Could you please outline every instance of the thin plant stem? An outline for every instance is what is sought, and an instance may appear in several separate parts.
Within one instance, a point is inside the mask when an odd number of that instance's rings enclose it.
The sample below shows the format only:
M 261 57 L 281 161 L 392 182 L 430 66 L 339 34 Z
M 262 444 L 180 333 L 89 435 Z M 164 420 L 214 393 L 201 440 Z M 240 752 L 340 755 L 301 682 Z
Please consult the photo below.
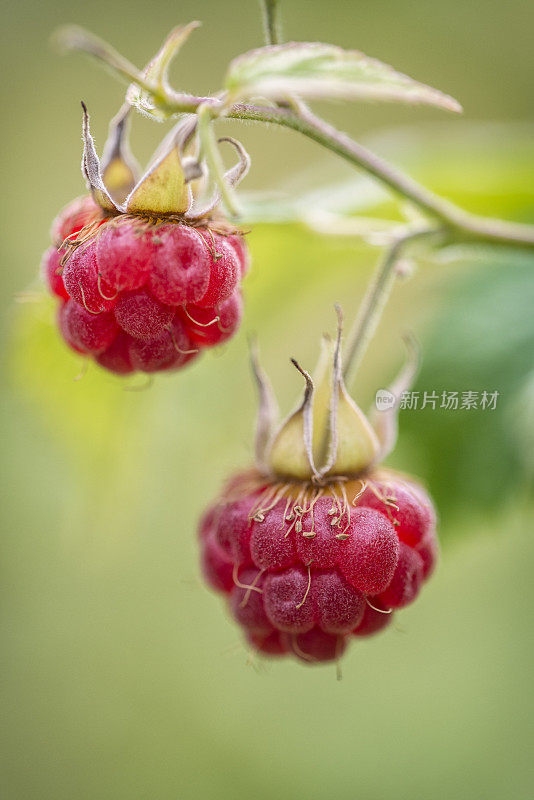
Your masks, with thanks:
M 224 116 L 233 119 L 280 125 L 298 132 L 338 155 L 351 164 L 370 175 L 403 199 L 407 199 L 422 211 L 442 222 L 448 233 L 446 243 L 483 243 L 523 248 L 534 249 L 534 226 L 495 219 L 469 213 L 437 195 L 368 149 L 311 112 L 300 108 L 298 112 L 291 108 L 259 106 L 238 103 L 225 110 L 222 99 L 180 96 L 180 100 L 168 98 L 165 106 L 177 113 L 196 113 L 201 103 L 209 103 L 217 116 L 219 106 Z
M 131 80 L 152 96 L 155 106 L 170 116 L 202 111 L 207 116 L 207 108 L 211 111 L 211 118 L 220 117 L 278 125 L 298 132 L 346 160 L 347 162 L 370 175 L 399 196 L 411 202 L 430 217 L 441 222 L 447 233 L 443 244 L 484 243 L 534 249 L 534 226 L 498 220 L 469 213 L 431 191 L 371 151 L 311 112 L 304 104 L 267 106 L 239 103 L 229 104 L 225 93 L 210 97 L 202 97 L 168 90 L 162 95 L 157 88 L 148 84 L 137 70 L 106 43 L 78 29 L 67 29 L 60 37 L 63 48 L 83 51 L 103 62 L 123 79 Z M 266 1 L 264 7 L 269 13 L 269 24 L 276 28 L 274 12 L 277 5 L 276 0 Z
M 413 241 L 440 234 L 440 228 L 425 227 L 406 234 L 398 238 L 388 249 L 381 258 L 359 309 L 356 319 L 347 339 L 344 350 L 344 368 L 343 372 L 345 381 L 350 384 L 364 355 L 368 345 L 376 329 L 394 284 L 396 276 L 396 268 L 405 248 Z
M 224 177 L 224 165 L 220 155 L 217 142 L 212 128 L 213 116 L 210 105 L 203 105 L 198 112 L 198 130 L 201 146 L 201 154 L 205 159 L 212 177 L 220 193 L 221 199 L 227 211 L 231 217 L 239 217 L 239 207 L 235 193 Z
M 266 44 L 269 45 L 275 45 L 281 42 L 281 30 L 278 0 L 261 0 L 263 15 L 264 29 Z

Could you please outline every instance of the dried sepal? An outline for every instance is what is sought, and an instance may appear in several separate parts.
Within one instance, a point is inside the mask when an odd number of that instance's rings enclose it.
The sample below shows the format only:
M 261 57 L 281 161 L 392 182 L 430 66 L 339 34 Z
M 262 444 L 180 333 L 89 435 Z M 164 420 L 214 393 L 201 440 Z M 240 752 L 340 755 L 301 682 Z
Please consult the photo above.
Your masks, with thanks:
M 194 139 L 197 127 L 197 118 L 195 114 L 184 114 L 164 138 L 153 153 L 149 163 L 149 167 L 156 162 L 166 153 L 174 143 L 178 146 L 182 155 L 186 153 Z
M 90 130 L 90 125 L 89 116 L 86 105 L 82 101 L 83 117 L 83 122 L 82 131 L 83 143 L 82 170 L 94 200 L 103 210 L 114 212 L 120 210 L 120 206 L 113 200 L 104 183 L 102 175 L 100 163 Z
M 278 415 L 278 407 L 275 396 L 267 376 L 261 366 L 259 361 L 257 343 L 252 341 L 250 347 L 250 357 L 252 370 L 258 392 L 258 409 L 255 440 L 255 459 L 256 465 L 260 471 L 265 472 L 267 468 L 267 459 L 269 447 Z
M 271 474 L 283 479 L 306 480 L 322 483 L 340 477 L 352 478 L 362 474 L 382 456 L 382 445 L 370 422 L 348 393 L 343 378 L 342 351 L 342 317 L 340 308 L 336 307 L 338 315 L 338 328 L 335 342 L 324 336 L 321 353 L 313 379 L 293 360 L 296 367 L 306 379 L 306 387 L 303 400 L 299 406 L 280 427 L 270 446 L 268 454 L 264 455 L 265 438 L 262 438 L 261 463 L 266 465 Z
M 313 441 L 313 412 L 314 384 L 312 378 L 298 363 L 294 358 L 291 362 L 304 378 L 306 383 L 303 400 L 297 409 L 283 422 L 272 443 L 268 458 L 268 465 L 270 470 L 274 475 L 287 478 L 301 480 L 307 480 L 318 477 L 314 462 L 312 445 Z
M 379 442 L 380 448 L 375 461 L 381 461 L 394 449 L 398 434 L 398 414 L 403 393 L 409 390 L 413 383 L 418 372 L 420 363 L 420 350 L 417 342 L 413 336 L 408 335 L 403 338 L 407 349 L 407 358 L 404 366 L 387 390 L 393 401 L 390 407 L 380 411 L 375 404 L 369 415 L 370 420 Z
M 132 107 L 125 102 L 110 123 L 108 137 L 104 149 L 101 161 L 101 169 L 103 182 L 108 192 L 117 203 L 123 203 L 135 185 L 139 177 L 140 169 L 129 148 L 128 137 L 129 115 Z
M 128 196 L 125 205 L 125 212 L 135 214 L 152 214 L 156 215 L 183 214 L 189 209 L 191 200 L 178 144 L 173 140 L 169 149 L 147 171 Z
M 232 145 L 237 152 L 239 159 L 238 163 L 228 170 L 224 175 L 224 180 L 232 187 L 237 186 L 246 176 L 250 168 L 251 162 L 250 156 L 242 144 L 236 139 L 232 137 L 222 137 L 217 140 L 220 143 L 226 142 Z
M 314 429 L 316 446 L 318 450 L 315 454 L 317 464 L 320 464 L 318 471 L 321 479 L 331 475 L 354 475 L 364 471 L 366 467 L 376 459 L 379 451 L 379 442 L 368 420 L 349 394 L 344 383 L 342 365 L 342 318 L 341 309 L 337 305 L 338 326 L 335 344 L 330 343 L 330 351 L 326 370 L 324 356 L 320 361 L 322 374 L 317 380 L 316 403 L 314 407 Z M 327 412 L 325 414 L 325 402 L 320 406 L 318 401 L 321 397 L 328 398 Z
M 224 142 L 228 142 L 234 147 L 238 154 L 239 159 L 237 163 L 223 174 L 222 179 L 231 188 L 236 186 L 241 182 L 248 172 L 251 164 L 250 156 L 242 144 L 237 140 L 231 137 L 223 137 L 218 140 L 219 143 Z M 210 199 L 204 204 L 190 209 L 186 214 L 187 219 L 194 220 L 206 216 L 211 213 L 221 200 L 221 190 L 217 185 Z

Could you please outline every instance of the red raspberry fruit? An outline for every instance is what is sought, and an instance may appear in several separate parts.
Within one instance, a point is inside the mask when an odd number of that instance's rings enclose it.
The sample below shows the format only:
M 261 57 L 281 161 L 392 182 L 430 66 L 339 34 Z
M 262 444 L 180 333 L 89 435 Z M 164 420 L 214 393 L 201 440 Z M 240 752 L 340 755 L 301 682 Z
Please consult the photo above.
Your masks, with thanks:
M 435 516 L 430 499 L 419 485 L 391 471 L 382 470 L 358 480 L 332 482 L 320 487 L 311 482 L 291 484 L 267 480 L 256 471 L 231 478 L 222 497 L 206 512 L 199 526 L 202 571 L 209 586 L 226 597 L 231 615 L 241 627 L 250 646 L 268 656 L 292 655 L 308 664 L 338 660 L 352 636 L 363 637 L 376 633 L 391 623 L 392 611 L 412 602 L 431 571 L 437 555 Z
M 194 227 L 182 221 L 149 221 L 133 215 L 105 216 L 91 197 L 75 200 L 63 211 L 53 225 L 52 235 L 55 247 L 48 250 L 43 258 L 42 272 L 50 291 L 67 305 L 60 309 L 59 329 L 67 344 L 77 352 L 92 356 L 103 367 L 122 376 L 137 370 L 149 373 L 180 369 L 196 357 L 199 352 L 228 340 L 236 331 L 242 317 L 242 301 L 238 283 L 247 266 L 247 251 L 242 236 L 235 232 L 227 235 L 210 229 L 207 225 Z
M 62 277 L 62 270 L 60 262 L 60 254 L 54 247 L 50 247 L 43 255 L 41 266 L 41 274 L 44 281 L 51 293 L 64 300 L 69 300 L 69 295 L 64 285 Z
M 56 248 L 60 248 L 64 241 L 69 237 L 77 233 L 91 223 L 95 223 L 102 219 L 102 213 L 100 208 L 94 201 L 91 195 L 84 195 L 73 200 L 61 211 L 52 224 L 51 233 L 51 238 L 53 243 Z

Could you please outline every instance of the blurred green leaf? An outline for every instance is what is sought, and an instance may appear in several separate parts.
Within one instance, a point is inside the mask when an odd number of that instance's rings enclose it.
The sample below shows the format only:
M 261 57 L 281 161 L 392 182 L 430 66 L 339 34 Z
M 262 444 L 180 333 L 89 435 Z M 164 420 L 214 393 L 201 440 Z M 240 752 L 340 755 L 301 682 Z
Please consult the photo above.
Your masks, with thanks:
M 75 463 L 85 464 L 93 471 L 105 452 L 110 460 L 120 448 L 127 431 L 135 428 L 143 406 L 136 390 L 147 383 L 142 377 L 124 381 L 104 371 L 68 349 L 59 336 L 55 322 L 55 302 L 43 294 L 40 298 L 37 294 L 34 302 L 21 303 L 17 308 L 13 320 L 13 337 L 10 362 L 12 379 L 17 390 L 26 400 L 31 402 L 61 443 L 68 448 Z
M 422 104 L 436 106 L 452 111 L 458 112 L 462 110 L 460 104 L 449 96 L 398 72 L 393 68 L 356 50 L 345 50 L 337 46 L 315 42 L 290 42 L 283 44 L 261 48 L 247 52 L 232 61 L 227 74 L 225 84 L 233 101 L 256 96 L 266 97 L 278 101 L 283 101 L 294 95 L 313 100 L 354 99 L 390 101 L 411 104 Z
M 532 368 L 534 349 L 534 258 L 526 255 L 486 252 L 484 262 L 475 266 L 466 259 L 460 265 L 467 273 L 465 278 L 459 278 L 447 288 L 430 326 L 424 346 L 423 365 L 415 387 L 420 393 L 451 391 L 499 392 L 496 409 L 448 410 L 438 408 L 401 412 L 401 431 L 428 466 L 428 478 L 442 515 L 476 508 L 495 509 L 530 486 L 526 480 L 525 458 L 518 446 L 516 409 L 528 375 Z M 533 435 L 528 430 L 529 416 L 525 408 L 523 442 Z

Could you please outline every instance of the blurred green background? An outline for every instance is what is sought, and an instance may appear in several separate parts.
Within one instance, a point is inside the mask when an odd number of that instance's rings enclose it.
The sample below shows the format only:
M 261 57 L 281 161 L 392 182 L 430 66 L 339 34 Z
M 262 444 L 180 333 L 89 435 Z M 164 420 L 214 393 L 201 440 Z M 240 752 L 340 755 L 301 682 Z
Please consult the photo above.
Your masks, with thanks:
M 353 314 L 378 252 L 352 239 L 324 238 L 296 224 L 257 225 L 249 237 L 255 266 L 246 283 L 246 316 L 240 336 L 184 373 L 160 378 L 145 392 L 139 379 L 123 383 L 93 368 L 79 382 L 80 362 L 57 340 L 51 304 L 14 301 L 18 292 L 28 301 L 40 288 L 35 278 L 51 220 L 59 208 L 82 191 L 79 99 L 87 101 L 99 146 L 121 98 L 121 87 L 81 56 L 59 57 L 48 47 L 49 34 L 63 22 L 81 23 L 107 39 L 139 65 L 147 60 L 171 25 L 199 18 L 204 22 L 173 69 L 175 84 L 190 91 L 216 91 L 229 58 L 262 42 L 257 2 L 59 2 L 5 4 L 1 40 L 4 141 L 2 151 L 2 447 L 4 523 L 2 541 L 2 759 L 0 795 L 8 800 L 83 800 L 225 798 L 492 799 L 532 797 L 532 680 L 534 405 L 534 258 L 502 251 L 461 253 L 453 260 L 421 265 L 414 278 L 398 287 L 354 389 L 364 408 L 395 373 L 403 356 L 400 334 L 413 329 L 425 352 L 419 390 L 499 390 L 497 411 L 411 411 L 402 413 L 400 441 L 391 463 L 420 475 L 438 500 L 443 548 L 441 567 L 417 603 L 382 637 L 354 644 L 343 662 L 343 681 L 336 682 L 334 668 L 310 669 L 294 662 L 252 663 L 220 601 L 202 586 L 198 573 L 194 523 L 227 474 L 249 462 L 255 399 L 247 369 L 247 333 L 258 333 L 264 361 L 287 411 L 301 386 L 287 362 L 290 354 L 312 368 L 321 332 L 334 326 L 332 304 L 341 299 L 347 316 Z M 534 7 L 516 0 L 351 3 L 287 0 L 283 3 L 286 38 L 319 39 L 361 49 L 461 99 L 465 119 L 449 119 L 437 111 L 359 105 L 324 108 L 327 116 L 438 191 L 474 211 L 534 222 L 534 168 L 531 35 Z M 317 204 L 342 195 L 326 188 L 340 180 L 358 207 L 374 215 L 392 213 L 392 202 L 328 153 L 288 132 L 247 126 L 238 130 L 255 161 L 244 190 L 266 188 L 290 195 L 318 187 Z M 132 143 L 142 160 L 163 135 L 163 128 L 136 117 Z

